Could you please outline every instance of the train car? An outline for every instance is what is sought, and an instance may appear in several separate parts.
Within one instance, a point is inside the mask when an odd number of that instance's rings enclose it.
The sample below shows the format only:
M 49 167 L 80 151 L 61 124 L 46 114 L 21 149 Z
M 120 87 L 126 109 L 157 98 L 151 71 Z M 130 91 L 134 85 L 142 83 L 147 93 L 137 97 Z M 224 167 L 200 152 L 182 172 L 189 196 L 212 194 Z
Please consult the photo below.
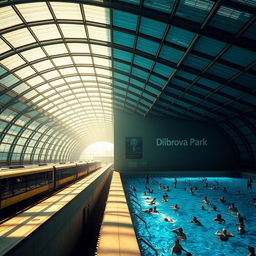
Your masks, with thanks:
M 61 164 L 53 166 L 45 167 L 41 167 L 33 168 L 25 170 L 7 170 L 0 173 L 0 209 L 6 208 L 22 201 L 40 194 L 54 190 L 69 184 L 83 177 L 100 168 L 101 166 L 101 162 L 91 162 L 87 163 L 77 163 Z
M 54 166 L 55 174 L 55 187 L 57 188 L 77 180 L 78 176 L 77 176 L 78 174 L 77 165 L 73 163 L 69 164 Z
M 2 209 L 15 204 L 24 200 L 30 198 L 34 196 L 53 189 L 54 187 L 54 183 L 53 166 L 49 167 L 41 167 L 24 170 L 9 170 L 5 171 L 0 174 L 0 209 Z
M 89 174 L 89 167 L 88 169 L 89 164 L 87 162 L 86 164 L 82 163 L 77 163 L 76 167 L 77 169 L 77 175 L 78 179 L 83 178 L 81 177 L 85 176 Z
M 101 166 L 101 162 L 97 161 L 91 161 L 93 162 L 88 162 L 88 173 L 90 173 L 100 168 Z

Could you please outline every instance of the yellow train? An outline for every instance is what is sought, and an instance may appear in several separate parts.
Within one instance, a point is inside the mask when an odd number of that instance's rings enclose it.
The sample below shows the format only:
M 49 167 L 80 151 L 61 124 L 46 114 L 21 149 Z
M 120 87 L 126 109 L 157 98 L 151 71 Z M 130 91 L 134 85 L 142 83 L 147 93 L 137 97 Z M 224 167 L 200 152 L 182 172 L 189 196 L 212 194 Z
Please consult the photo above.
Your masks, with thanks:
M 63 164 L 52 166 L 45 166 L 22 170 L 5 170 L 0 173 L 0 210 L 1 210 L 21 202 L 27 199 L 43 193 L 57 189 L 69 183 L 71 183 L 87 175 L 101 167 L 101 163 L 97 161 L 92 162 L 84 163 L 75 163 Z

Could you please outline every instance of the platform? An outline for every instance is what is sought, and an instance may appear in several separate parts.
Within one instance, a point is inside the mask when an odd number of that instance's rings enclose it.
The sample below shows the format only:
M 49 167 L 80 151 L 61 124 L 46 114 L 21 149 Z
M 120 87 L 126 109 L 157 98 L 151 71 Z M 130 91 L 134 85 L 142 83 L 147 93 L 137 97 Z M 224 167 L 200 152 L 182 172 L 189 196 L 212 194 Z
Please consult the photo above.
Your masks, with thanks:
M 93 173 L 81 180 L 73 184 L 33 207 L 0 225 L 0 255 L 4 255 L 10 251 L 20 247 L 20 244 L 25 243 L 24 240 L 29 241 L 26 245 L 29 255 L 44 255 L 44 253 L 39 253 L 45 251 L 46 243 L 50 249 L 50 247 L 58 246 L 58 243 L 54 244 L 56 237 L 57 230 L 63 233 L 63 229 L 72 224 L 67 221 L 69 217 L 71 223 L 73 218 L 69 215 L 71 211 L 71 207 L 66 207 L 71 204 L 76 197 L 80 196 L 81 192 L 87 191 L 88 198 L 82 198 L 83 202 L 90 198 L 94 198 L 89 194 L 93 193 L 96 194 L 99 182 L 103 182 L 102 178 L 104 174 L 110 168 L 110 164 Z M 74 208 L 80 211 L 78 202 Z M 43 237 L 48 241 L 41 241 L 39 237 Z M 63 213 L 62 208 L 65 208 L 68 213 Z M 38 231 L 34 239 L 33 238 L 36 231 Z M 95 182 L 94 189 L 91 185 Z M 52 252 L 48 252 L 48 256 Z M 58 218 L 53 218 L 58 215 Z M 51 227 L 49 224 L 51 220 Z M 62 234 L 60 232 L 59 238 Z M 13 255 L 20 255 L 16 253 Z M 77 216 L 75 221 L 77 222 Z M 48 225 L 44 224 L 48 223 Z
M 122 184 L 119 172 L 114 172 L 113 175 L 110 187 L 109 194 L 106 205 L 103 221 L 100 232 L 100 236 L 97 251 L 97 256 L 141 256 L 132 222 L 127 203 Z

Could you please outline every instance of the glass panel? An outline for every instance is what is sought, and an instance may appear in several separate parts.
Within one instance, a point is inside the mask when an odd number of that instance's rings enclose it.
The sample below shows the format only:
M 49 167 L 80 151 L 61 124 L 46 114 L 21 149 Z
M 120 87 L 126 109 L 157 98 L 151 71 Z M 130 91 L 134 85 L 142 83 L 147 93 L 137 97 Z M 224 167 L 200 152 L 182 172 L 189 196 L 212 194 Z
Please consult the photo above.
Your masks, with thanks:
M 75 63 L 78 64 L 88 64 L 92 65 L 92 58 L 88 56 L 74 56 L 73 58 Z
M 52 60 L 56 66 L 68 65 L 72 65 L 73 63 L 70 57 L 61 57 L 57 58 L 53 58 Z
M 52 63 L 50 62 L 52 61 L 46 60 L 44 61 L 42 61 L 33 65 L 34 68 L 39 72 L 44 70 L 49 69 L 54 67 Z
M 20 4 L 16 5 L 18 9 L 27 22 L 29 22 L 41 20 L 46 20 L 53 19 L 53 18 L 45 2 L 41 2 L 37 3 L 29 2 L 31 3 L 24 4 Z
M 69 43 L 67 44 L 69 48 L 72 53 L 90 53 L 90 50 L 88 44 L 84 43 Z
M 65 45 L 61 44 L 53 44 L 55 45 L 44 46 L 45 49 L 49 55 L 53 55 L 62 54 L 68 53 L 67 49 L 66 49 Z
M 87 38 L 85 30 L 85 27 L 83 25 L 67 24 L 60 24 L 60 27 L 64 36 L 64 37 L 69 38 Z
M 28 80 L 27 83 L 31 86 L 35 86 L 40 83 L 44 82 L 44 80 L 40 77 L 38 76 L 34 78 Z
M 72 3 L 56 2 L 51 2 L 51 5 L 53 9 L 57 19 L 65 19 L 78 20 L 82 20 L 81 12 L 80 9 L 79 4 Z
M 59 72 L 58 72 L 54 70 L 55 71 L 51 71 L 43 74 L 42 76 L 46 79 L 48 80 L 53 78 L 61 76 L 59 74 Z
M 21 53 L 23 57 L 24 56 L 26 58 L 28 62 L 30 62 L 34 60 L 37 60 L 41 58 L 45 58 L 46 56 L 44 52 L 43 52 L 41 48 L 37 47 L 39 48 L 35 48 Z
M 1 61 L 2 64 L 10 70 L 14 69 L 15 68 L 24 64 L 25 64 L 25 62 L 21 57 L 17 55 L 12 55 L 14 56 L 11 56 L 2 60 Z
M 156 37 L 160 39 L 162 38 L 164 33 L 166 29 L 166 25 L 167 24 L 160 22 L 150 19 L 142 17 L 141 20 L 140 26 L 140 30 L 139 31 L 144 34 L 151 36 Z
M 28 66 L 29 67 L 23 68 L 15 72 L 15 74 L 19 76 L 19 77 L 23 79 L 36 73 L 32 68 Z
M 36 42 L 34 38 L 28 30 L 27 28 L 22 28 L 24 29 L 20 29 L 7 33 L 4 34 L 3 37 L 10 42 L 11 45 L 15 47 L 19 47 L 27 44 L 34 43 Z
M 2 29 L 10 27 L 15 25 L 22 24 L 22 22 L 21 20 L 15 12 L 11 6 L 6 6 L 8 7 L 3 7 L 1 8 L 0 17 L 1 22 L 0 23 L 0 29 Z
M 98 65 L 110 67 L 111 63 L 112 62 L 108 59 L 106 59 L 94 57 L 93 59 L 95 64 Z
M 91 46 L 92 50 L 93 53 L 101 55 L 110 56 L 111 56 L 111 48 L 109 47 L 97 45 L 92 44 Z
M 197 22 L 203 22 L 206 17 L 210 11 L 213 5 L 213 2 L 209 0 L 181 0 L 177 10 L 176 13 L 177 16 L 190 20 Z
M 106 24 L 110 24 L 110 13 L 108 8 L 106 8 L 90 5 L 84 5 L 85 16 L 87 21 L 89 21 Z
M 31 28 L 37 37 L 40 41 L 48 40 L 61 38 L 61 37 L 58 30 L 56 25 L 50 24 L 48 25 L 35 26 L 31 27 Z
M 135 31 L 137 26 L 137 22 L 138 16 L 136 15 L 125 12 L 120 11 L 116 10 L 113 10 L 113 25 L 115 26 L 124 28 Z
M 11 49 L 1 38 L 0 40 L 0 53 L 3 53 L 10 50 Z
M 110 41 L 110 30 L 108 29 L 98 27 L 90 26 L 86 26 L 88 27 L 89 35 L 90 39 L 92 39 L 104 41 Z

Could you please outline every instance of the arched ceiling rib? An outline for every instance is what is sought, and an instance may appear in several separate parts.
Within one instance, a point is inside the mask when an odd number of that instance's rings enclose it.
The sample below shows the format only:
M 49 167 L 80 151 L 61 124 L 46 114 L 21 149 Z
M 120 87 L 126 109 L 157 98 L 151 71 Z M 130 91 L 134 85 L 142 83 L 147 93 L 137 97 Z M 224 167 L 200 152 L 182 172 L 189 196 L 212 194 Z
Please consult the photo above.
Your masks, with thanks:
M 42 126 L 48 131 L 58 130 L 62 134 L 71 138 L 74 149 L 66 158 L 71 159 L 71 155 L 81 147 L 81 141 L 85 138 L 87 144 L 97 138 L 110 138 L 112 131 L 112 109 L 115 108 L 145 116 L 154 115 L 197 120 L 220 126 L 236 140 L 236 135 L 232 135 L 233 131 L 241 137 L 242 145 L 252 160 L 255 156 L 256 147 L 254 139 L 255 135 L 256 51 L 256 5 L 253 1 L 239 0 L 180 0 L 160 1 L 140 0 L 106 1 L 23 1 L 0 1 L 0 52 L 1 114 L 10 124 L 3 123 L 1 141 L 8 141 L 7 136 L 15 142 L 26 140 L 26 128 L 31 134 L 21 154 L 24 159 L 29 157 L 29 151 L 34 151 L 30 159 L 34 158 L 35 148 L 27 146 L 34 143 L 41 148 L 40 154 L 48 152 L 51 160 L 55 159 L 58 142 L 47 143 L 52 135 L 41 132 L 37 142 L 35 138 L 41 124 L 35 124 L 34 128 L 29 128 L 29 119 L 36 121 L 40 117 L 50 121 Z M 19 145 L 12 144 L 8 161 L 12 162 L 12 156 Z M 239 119 L 251 132 L 243 132 L 240 124 Z M 28 124 L 21 128 L 18 119 Z M 34 110 L 36 114 L 30 116 Z

